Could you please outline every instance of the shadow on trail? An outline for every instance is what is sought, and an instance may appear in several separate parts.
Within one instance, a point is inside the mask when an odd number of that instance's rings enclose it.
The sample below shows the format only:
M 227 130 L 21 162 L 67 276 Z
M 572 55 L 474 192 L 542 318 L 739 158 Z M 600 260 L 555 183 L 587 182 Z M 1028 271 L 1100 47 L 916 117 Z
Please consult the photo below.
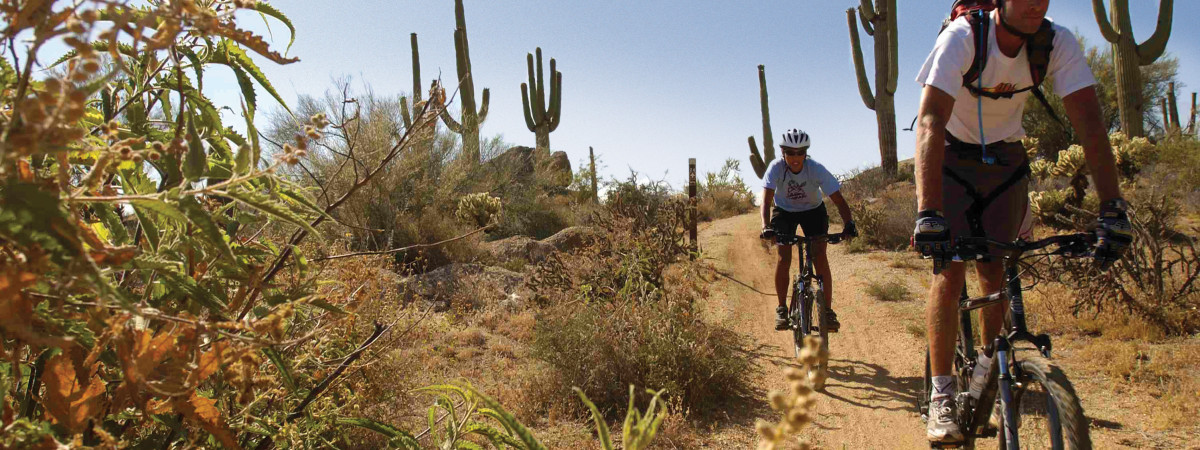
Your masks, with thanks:
M 710 270 L 716 274 L 729 280 L 747 289 L 764 296 L 768 296 L 775 297 L 776 293 L 774 292 L 765 292 L 761 291 L 754 287 L 742 281 L 735 278 L 730 274 L 714 268 Z
M 830 398 L 858 407 L 894 411 L 911 411 L 915 413 L 915 403 L 920 389 L 921 377 L 908 377 L 898 378 L 891 375 L 890 371 L 880 365 L 858 361 L 831 359 L 828 379 L 823 393 Z

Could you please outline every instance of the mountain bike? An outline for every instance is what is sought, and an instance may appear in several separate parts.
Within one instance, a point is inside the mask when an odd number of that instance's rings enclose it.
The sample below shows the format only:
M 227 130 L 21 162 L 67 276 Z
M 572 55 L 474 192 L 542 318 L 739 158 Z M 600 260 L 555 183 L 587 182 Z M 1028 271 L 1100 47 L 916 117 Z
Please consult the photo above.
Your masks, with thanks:
M 827 353 L 829 345 L 828 331 L 829 327 L 828 318 L 829 303 L 825 294 L 823 280 L 814 272 L 811 245 L 822 241 L 837 245 L 844 237 L 843 233 L 812 236 L 800 236 L 789 234 L 776 234 L 777 245 L 790 245 L 801 244 L 801 254 L 804 261 L 792 284 L 791 302 L 788 309 L 789 327 L 793 333 L 795 356 L 798 358 L 804 345 L 804 338 L 816 331 L 821 339 L 821 351 Z M 816 369 L 823 373 L 827 371 L 827 361 L 822 360 Z M 813 319 L 814 311 L 818 320 L 814 324 Z
M 988 260 L 987 248 L 1004 252 L 1005 290 L 971 299 L 964 288 L 960 303 L 960 325 L 955 350 L 953 375 L 959 389 L 957 419 L 965 439 L 959 443 L 930 443 L 933 448 L 974 448 L 975 439 L 997 437 L 1001 449 L 1037 448 L 1070 449 L 1091 449 L 1091 444 L 1087 421 L 1075 390 L 1063 371 L 1050 360 L 1052 344 L 1048 334 L 1033 335 L 1027 328 L 1021 281 L 1021 261 L 1031 258 L 1058 256 L 1071 258 L 1091 256 L 1095 235 L 1090 233 L 1055 236 L 1029 242 L 1020 239 L 1007 243 L 984 238 L 961 238 L 956 240 L 953 252 L 955 261 Z M 1003 331 L 981 352 L 976 350 L 973 338 L 971 312 L 978 308 L 1010 301 Z M 917 401 L 922 420 L 927 420 L 932 384 L 928 349 L 926 350 L 924 385 Z M 1000 411 L 993 420 L 993 411 L 996 407 Z M 1052 250 L 1041 252 L 1036 251 L 1054 246 Z M 1023 427 L 1025 434 L 1017 433 Z

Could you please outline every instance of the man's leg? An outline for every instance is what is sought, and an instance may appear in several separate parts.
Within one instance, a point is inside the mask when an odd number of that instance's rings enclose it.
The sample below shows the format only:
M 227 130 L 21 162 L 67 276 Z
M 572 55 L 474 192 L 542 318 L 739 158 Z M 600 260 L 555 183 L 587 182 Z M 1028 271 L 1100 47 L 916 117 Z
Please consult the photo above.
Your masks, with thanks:
M 963 435 L 954 419 L 956 408 L 954 397 L 957 391 L 952 374 L 952 367 L 954 355 L 954 345 L 958 331 L 958 301 L 964 281 L 964 264 L 953 262 L 946 266 L 940 274 L 934 276 L 927 304 L 927 330 L 932 380 L 930 415 L 927 430 L 927 438 L 932 441 L 960 441 Z
M 1008 309 L 1008 301 L 999 304 L 991 305 L 981 309 L 980 332 L 980 345 L 987 346 L 1001 332 L 1005 313 Z M 991 294 L 1004 288 L 1004 272 L 1003 263 L 997 259 L 987 263 L 976 262 L 976 270 L 982 290 L 981 295 Z
M 778 251 L 778 256 L 775 277 L 775 284 L 778 302 L 776 324 L 776 330 L 786 329 L 787 325 L 787 320 L 786 315 L 787 305 L 786 301 L 789 290 L 789 274 L 791 262 L 792 249 L 792 245 L 782 245 L 777 247 Z M 782 318 L 782 325 L 780 321 Z
M 832 304 L 833 300 L 834 282 L 832 277 L 827 255 L 827 250 L 828 244 L 825 242 L 817 242 L 812 245 L 811 249 L 813 253 L 814 267 L 815 271 L 821 278 L 825 298 L 830 310 L 834 310 Z M 840 323 L 833 326 L 833 330 L 837 331 L 840 327 Z

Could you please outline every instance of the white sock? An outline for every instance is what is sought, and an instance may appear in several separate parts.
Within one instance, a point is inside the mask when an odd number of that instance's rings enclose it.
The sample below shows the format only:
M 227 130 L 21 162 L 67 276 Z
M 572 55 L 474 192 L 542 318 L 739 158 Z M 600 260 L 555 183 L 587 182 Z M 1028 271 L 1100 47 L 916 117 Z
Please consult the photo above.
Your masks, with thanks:
M 955 395 L 954 376 L 933 376 L 932 379 L 933 390 L 931 393 L 931 400 L 942 397 Z

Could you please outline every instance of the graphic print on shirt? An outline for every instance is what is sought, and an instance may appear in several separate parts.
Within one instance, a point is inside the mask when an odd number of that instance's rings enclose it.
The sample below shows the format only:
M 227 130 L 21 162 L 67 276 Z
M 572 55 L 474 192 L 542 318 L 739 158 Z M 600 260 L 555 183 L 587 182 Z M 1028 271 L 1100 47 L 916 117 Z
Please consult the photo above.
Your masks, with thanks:
M 804 189 L 808 181 L 797 183 L 791 179 L 788 180 L 787 195 L 788 200 L 803 200 L 808 199 Z
M 987 87 L 982 89 L 982 91 L 992 94 L 1003 95 L 1007 94 L 1011 95 L 1017 91 L 1016 85 L 1012 83 L 1001 83 L 993 87 Z

